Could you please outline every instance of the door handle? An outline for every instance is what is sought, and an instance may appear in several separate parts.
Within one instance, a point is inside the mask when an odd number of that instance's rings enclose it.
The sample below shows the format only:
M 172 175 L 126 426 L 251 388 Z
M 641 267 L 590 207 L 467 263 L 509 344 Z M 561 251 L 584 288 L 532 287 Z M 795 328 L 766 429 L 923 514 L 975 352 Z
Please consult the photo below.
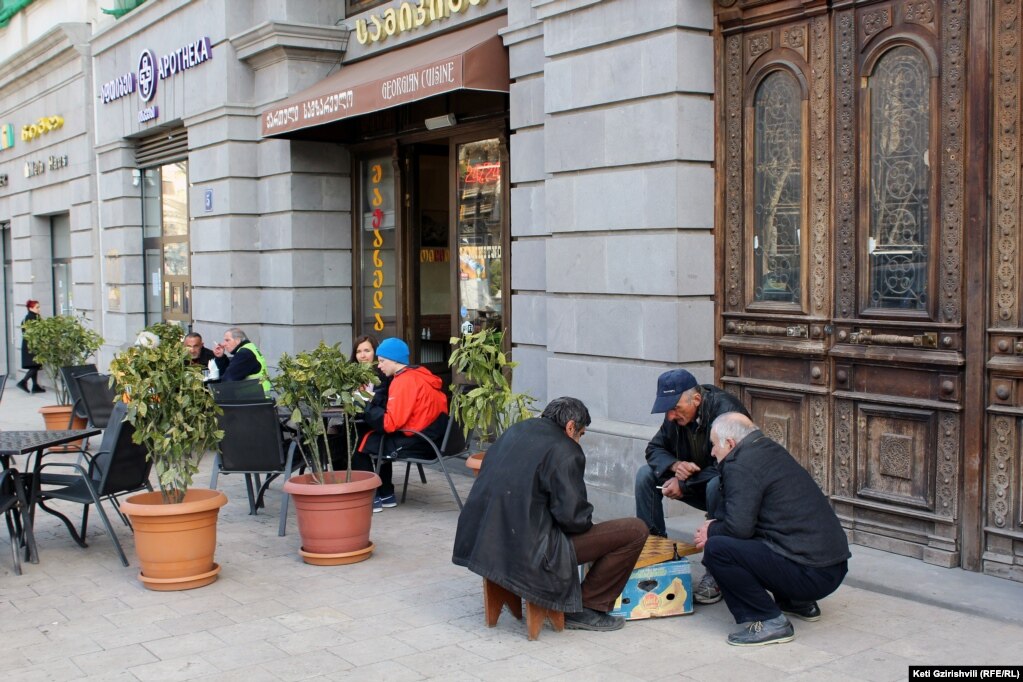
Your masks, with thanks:
M 850 343 L 862 345 L 910 346 L 914 347 L 937 348 L 937 332 L 927 332 L 915 335 L 879 334 L 875 334 L 867 329 L 852 332 L 849 336 Z

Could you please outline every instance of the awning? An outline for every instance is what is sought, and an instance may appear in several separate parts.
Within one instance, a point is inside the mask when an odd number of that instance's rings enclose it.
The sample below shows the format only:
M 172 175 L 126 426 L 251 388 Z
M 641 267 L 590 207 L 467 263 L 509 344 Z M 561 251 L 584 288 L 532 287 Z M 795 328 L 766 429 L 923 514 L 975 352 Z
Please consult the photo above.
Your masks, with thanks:
M 506 25 L 506 15 L 501 16 L 406 47 L 386 52 L 363 61 L 343 66 L 340 71 L 301 92 L 273 105 L 262 114 L 262 136 L 274 136 L 405 104 L 460 89 L 508 92 L 510 80 L 507 52 L 497 31 Z

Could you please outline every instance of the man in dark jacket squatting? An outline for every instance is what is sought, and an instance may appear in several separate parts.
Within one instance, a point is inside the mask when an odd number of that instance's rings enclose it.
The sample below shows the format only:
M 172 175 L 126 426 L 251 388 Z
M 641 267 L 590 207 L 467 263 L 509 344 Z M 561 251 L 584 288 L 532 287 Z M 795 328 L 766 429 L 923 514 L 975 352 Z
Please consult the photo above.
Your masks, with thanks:
M 785 613 L 807 621 L 816 621 L 822 616 L 816 601 L 836 591 L 846 574 L 849 552 L 846 536 L 826 497 L 809 474 L 784 447 L 763 434 L 745 415 L 727 414 L 714 421 L 712 428 L 713 455 L 719 463 L 723 500 L 719 510 L 720 520 L 710 519 L 696 531 L 695 543 L 704 550 L 703 562 L 718 581 L 728 608 L 741 628 L 727 637 L 729 645 L 754 646 L 792 641 L 795 632 Z
M 681 368 L 662 373 L 658 379 L 656 398 L 651 413 L 665 413 L 665 419 L 646 449 L 647 464 L 637 471 L 635 489 L 636 515 L 648 524 L 651 535 L 667 536 L 662 503 L 664 497 L 681 501 L 707 513 L 708 518 L 714 517 L 719 500 L 719 472 L 711 453 L 710 430 L 712 422 L 723 413 L 736 412 L 749 416 L 742 404 L 728 393 L 712 385 L 699 385 L 691 373 Z M 712 605 L 721 599 L 721 593 L 709 570 L 693 591 L 694 602 Z
M 648 535 L 645 523 L 633 517 L 594 524 L 584 482 L 585 456 L 579 442 L 591 420 L 587 408 L 579 399 L 563 397 L 553 400 L 540 416 L 511 426 L 488 450 L 485 463 L 459 517 L 452 560 L 536 605 L 565 612 L 566 628 L 602 631 L 621 629 L 625 619 L 608 614 L 627 582 Z M 594 562 L 580 586 L 577 566 L 586 562 Z

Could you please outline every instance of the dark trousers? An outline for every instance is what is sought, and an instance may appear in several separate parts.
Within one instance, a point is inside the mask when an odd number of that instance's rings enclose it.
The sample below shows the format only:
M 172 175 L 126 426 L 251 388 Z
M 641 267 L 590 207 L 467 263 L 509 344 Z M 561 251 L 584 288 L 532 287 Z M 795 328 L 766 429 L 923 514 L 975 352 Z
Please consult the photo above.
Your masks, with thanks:
M 395 453 L 399 456 L 410 456 L 423 459 L 435 459 L 435 453 L 422 439 L 414 436 L 408 436 L 388 434 L 386 442 L 388 453 Z M 382 438 L 379 433 L 374 432 L 369 435 L 361 450 L 356 452 L 352 461 L 353 470 L 373 471 L 376 454 L 380 450 Z M 378 473 L 382 481 L 381 485 L 377 490 L 377 496 L 386 497 L 394 494 L 394 486 L 392 480 L 392 460 L 384 458 L 381 463 Z
M 646 522 L 651 534 L 666 537 L 666 529 L 663 504 L 666 499 L 656 487 L 664 482 L 657 478 L 649 465 L 643 465 L 638 469 L 635 484 L 636 516 Z M 716 467 L 710 467 L 699 472 L 682 483 L 683 497 L 681 501 L 689 505 L 706 512 L 709 518 L 714 518 L 721 498 L 719 472 Z
M 739 539 L 726 536 L 711 536 L 704 547 L 703 563 L 716 580 L 726 603 L 737 623 L 769 620 L 781 614 L 780 605 L 801 605 L 821 599 L 837 589 L 846 575 L 847 561 L 821 568 L 805 566 L 780 555 L 759 539 Z
M 39 386 L 38 374 L 39 372 L 39 367 L 33 367 L 27 369 L 26 373 L 22 380 L 18 384 L 24 386 L 28 386 L 28 382 L 31 381 L 33 389 Z
M 596 524 L 584 533 L 569 536 L 574 546 L 578 563 L 593 562 L 581 586 L 583 606 L 602 612 L 609 612 L 625 586 L 648 536 L 647 524 L 636 518 L 624 518 Z

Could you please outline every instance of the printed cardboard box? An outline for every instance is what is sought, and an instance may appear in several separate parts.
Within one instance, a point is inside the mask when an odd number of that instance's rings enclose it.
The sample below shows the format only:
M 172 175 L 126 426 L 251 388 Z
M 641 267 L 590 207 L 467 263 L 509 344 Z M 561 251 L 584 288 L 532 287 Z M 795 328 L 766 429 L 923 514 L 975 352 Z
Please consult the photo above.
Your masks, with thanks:
M 689 561 L 685 558 L 634 569 L 622 593 L 616 601 L 612 614 L 632 620 L 688 614 L 693 612 L 691 571 Z

